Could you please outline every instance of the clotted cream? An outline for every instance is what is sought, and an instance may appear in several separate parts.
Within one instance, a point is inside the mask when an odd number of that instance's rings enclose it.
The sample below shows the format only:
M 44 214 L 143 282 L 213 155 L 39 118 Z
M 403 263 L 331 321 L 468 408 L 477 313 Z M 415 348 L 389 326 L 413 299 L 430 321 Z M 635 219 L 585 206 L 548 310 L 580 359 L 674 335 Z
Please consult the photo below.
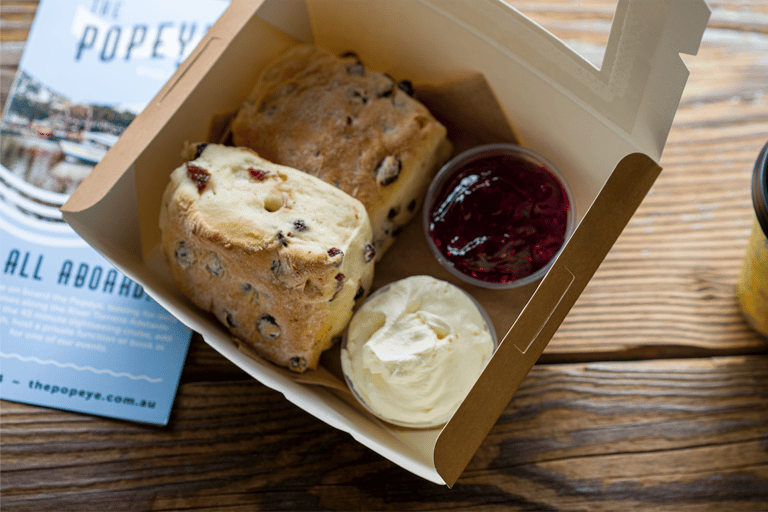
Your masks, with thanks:
M 486 315 L 468 294 L 453 284 L 427 276 L 412 276 L 391 284 L 371 296 L 351 319 L 342 353 L 342 367 L 350 387 L 369 410 L 381 418 L 396 424 L 410 426 L 435 426 L 447 421 L 466 396 L 492 355 L 495 345 L 495 336 Z

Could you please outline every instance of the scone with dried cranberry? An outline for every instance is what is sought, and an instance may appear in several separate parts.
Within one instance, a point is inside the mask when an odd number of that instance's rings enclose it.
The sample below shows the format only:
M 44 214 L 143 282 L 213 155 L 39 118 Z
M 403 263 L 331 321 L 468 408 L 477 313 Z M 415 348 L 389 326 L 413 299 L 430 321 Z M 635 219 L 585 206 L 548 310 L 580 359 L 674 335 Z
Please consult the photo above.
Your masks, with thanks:
M 299 372 L 316 368 L 321 352 L 329 348 L 347 325 L 355 305 L 370 289 L 374 268 L 371 224 L 364 206 L 351 196 L 321 180 L 298 170 L 268 162 L 249 149 L 210 144 L 202 147 L 198 157 L 173 171 L 164 194 L 160 216 L 163 249 L 174 281 L 197 306 L 212 313 L 236 336 L 268 360 Z
M 361 201 L 369 213 L 374 231 L 374 243 L 378 260 L 394 241 L 399 229 L 412 219 L 434 174 L 450 155 L 451 146 L 447 139 L 445 127 L 432 116 L 425 106 L 412 97 L 413 90 L 408 82 L 396 82 L 386 74 L 367 69 L 354 53 L 337 56 L 311 45 L 299 45 L 287 51 L 263 71 L 249 99 L 238 112 L 231 126 L 235 145 L 251 147 L 268 160 L 300 169 L 340 188 Z

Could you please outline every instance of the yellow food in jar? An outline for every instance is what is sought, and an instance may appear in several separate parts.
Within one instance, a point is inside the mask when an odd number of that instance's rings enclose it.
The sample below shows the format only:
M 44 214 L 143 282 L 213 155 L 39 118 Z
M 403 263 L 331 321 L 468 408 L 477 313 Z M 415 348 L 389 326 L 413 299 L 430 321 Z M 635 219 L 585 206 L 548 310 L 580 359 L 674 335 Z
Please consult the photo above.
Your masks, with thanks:
M 755 218 L 753 225 L 740 274 L 737 281 L 737 297 L 744 316 L 752 328 L 763 336 L 768 337 L 768 240 L 762 229 L 759 221 Z

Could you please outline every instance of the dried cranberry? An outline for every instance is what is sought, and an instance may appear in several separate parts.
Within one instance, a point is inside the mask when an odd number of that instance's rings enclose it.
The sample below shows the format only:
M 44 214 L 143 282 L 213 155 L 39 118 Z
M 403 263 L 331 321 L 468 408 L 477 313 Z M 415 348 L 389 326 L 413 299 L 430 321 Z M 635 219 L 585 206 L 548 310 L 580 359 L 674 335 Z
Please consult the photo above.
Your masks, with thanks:
M 205 189 L 208 182 L 210 178 L 210 175 L 208 171 L 189 163 L 186 164 L 187 169 L 187 173 L 189 177 L 192 181 L 196 183 L 198 191 L 200 193 Z
M 262 181 L 268 177 L 268 172 L 261 169 L 249 168 L 248 171 L 251 177 L 259 181 Z
M 329 301 L 333 301 L 337 297 L 339 293 L 343 290 L 346 278 L 345 274 L 341 273 L 335 274 L 336 286 L 335 290 Z
M 337 248 L 333 247 L 328 250 L 327 253 L 330 257 L 337 260 L 333 262 L 337 268 L 341 266 L 344 258 L 344 254 L 343 251 Z
M 297 230 L 298 231 L 302 232 L 307 230 L 307 228 L 306 224 L 304 220 L 298 219 L 299 220 L 295 220 L 293 224 L 294 226 Z

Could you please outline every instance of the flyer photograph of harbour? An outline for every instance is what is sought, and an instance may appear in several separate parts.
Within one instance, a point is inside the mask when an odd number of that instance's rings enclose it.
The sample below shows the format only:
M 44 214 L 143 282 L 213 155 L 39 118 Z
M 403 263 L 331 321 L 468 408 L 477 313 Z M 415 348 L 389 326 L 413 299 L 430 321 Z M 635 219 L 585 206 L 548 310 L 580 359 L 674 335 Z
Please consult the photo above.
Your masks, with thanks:
M 11 91 L 0 128 L 0 177 L 3 201 L 14 205 L 18 210 L 40 217 L 45 217 L 44 208 L 35 208 L 35 204 L 44 207 L 49 206 L 57 209 L 88 175 L 96 164 L 116 141 L 119 135 L 135 117 L 134 113 L 127 111 L 120 112 L 109 106 L 76 103 L 39 82 L 21 70 Z

